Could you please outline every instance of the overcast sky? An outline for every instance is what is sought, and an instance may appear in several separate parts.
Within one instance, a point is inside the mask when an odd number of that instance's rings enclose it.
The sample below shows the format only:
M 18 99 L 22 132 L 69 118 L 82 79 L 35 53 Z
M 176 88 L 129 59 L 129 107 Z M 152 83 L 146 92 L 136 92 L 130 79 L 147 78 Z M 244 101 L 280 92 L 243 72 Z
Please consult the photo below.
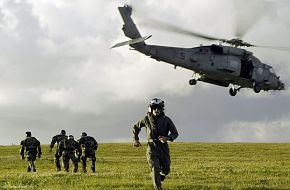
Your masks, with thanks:
M 18 144 L 24 138 L 25 132 L 29 130 L 44 144 L 50 143 L 51 138 L 63 129 L 78 138 L 83 130 L 95 137 L 98 142 L 128 142 L 132 140 L 132 125 L 146 114 L 148 103 L 152 98 L 159 97 L 165 101 L 166 114 L 173 120 L 180 134 L 178 141 L 229 142 L 290 142 L 290 88 L 282 92 L 263 92 L 256 94 L 251 90 L 243 89 L 234 97 L 229 97 L 228 88 L 199 83 L 195 87 L 188 85 L 188 81 L 192 76 L 192 72 L 184 69 L 173 69 L 172 65 L 156 61 L 126 47 L 109 49 L 113 44 L 127 40 L 121 29 L 123 23 L 117 8 L 125 3 L 133 5 L 135 11 L 133 16 L 142 35 L 154 35 L 146 43 L 182 47 L 192 47 L 217 43 L 138 26 L 138 22 L 149 17 L 165 21 L 184 28 L 223 38 L 234 38 L 236 25 L 239 22 L 239 29 L 247 33 L 242 38 L 248 42 L 261 45 L 282 46 L 290 46 L 290 2 L 285 0 L 267 1 L 266 5 L 257 0 L 238 4 L 231 0 L 186 0 L 182 1 L 170 0 L 123 1 L 109 0 L 0 0 L 0 145 Z M 273 66 L 276 72 L 289 87 L 290 82 L 290 52 L 249 48 L 261 61 Z M 139 136 L 145 140 L 145 130 Z

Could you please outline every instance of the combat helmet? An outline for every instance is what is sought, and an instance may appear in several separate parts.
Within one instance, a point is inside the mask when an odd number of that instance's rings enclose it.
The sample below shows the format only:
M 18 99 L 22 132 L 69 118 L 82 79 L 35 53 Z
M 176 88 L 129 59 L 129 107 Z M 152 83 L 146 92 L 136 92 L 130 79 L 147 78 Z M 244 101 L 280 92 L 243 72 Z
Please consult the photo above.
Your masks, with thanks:
M 161 110 L 162 112 L 164 109 L 164 105 L 165 107 L 164 102 L 164 101 L 158 98 L 155 98 L 151 100 L 149 104 L 149 111 L 150 113 L 153 109 L 157 108 Z
M 31 132 L 29 131 L 26 132 L 26 137 L 31 137 Z
M 66 131 L 65 130 L 61 130 L 61 135 L 66 135 Z
M 74 140 L 74 136 L 73 135 L 69 135 L 68 138 L 69 139 Z
M 87 136 L 87 133 L 86 132 L 82 132 L 81 137 L 83 137 Z

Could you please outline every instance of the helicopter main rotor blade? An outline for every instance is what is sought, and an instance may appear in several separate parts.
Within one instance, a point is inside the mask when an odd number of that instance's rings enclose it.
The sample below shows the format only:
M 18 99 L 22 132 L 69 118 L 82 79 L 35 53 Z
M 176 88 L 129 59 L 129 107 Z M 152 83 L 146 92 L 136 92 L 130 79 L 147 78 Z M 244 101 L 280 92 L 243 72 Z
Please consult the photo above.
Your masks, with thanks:
M 271 2 L 263 0 L 254 0 L 256 1 L 250 0 L 244 0 L 242 1 L 238 0 L 234 0 L 233 3 L 235 7 L 235 22 L 236 20 L 235 36 L 240 39 L 244 37 L 248 31 L 250 29 L 263 17 L 270 12 L 273 8 L 273 2 Z
M 290 51 L 290 47 L 286 47 L 272 46 L 267 46 L 255 45 L 251 45 L 252 47 L 263 48 L 276 50 L 283 51 Z
M 208 35 L 207 35 L 197 32 L 184 29 L 181 28 L 171 24 L 166 23 L 161 21 L 150 19 L 149 20 L 147 19 L 149 21 L 145 22 L 140 22 L 139 24 L 144 26 L 147 27 L 168 31 L 184 35 L 197 37 L 202 38 L 207 40 L 211 40 L 226 41 L 226 39 L 219 38 Z

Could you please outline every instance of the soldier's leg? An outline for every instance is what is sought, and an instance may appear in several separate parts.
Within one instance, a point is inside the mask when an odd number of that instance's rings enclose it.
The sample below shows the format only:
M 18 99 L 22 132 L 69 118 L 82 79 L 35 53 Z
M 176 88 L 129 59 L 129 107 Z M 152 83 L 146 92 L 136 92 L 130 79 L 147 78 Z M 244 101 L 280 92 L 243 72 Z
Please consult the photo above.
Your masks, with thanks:
M 31 165 L 30 161 L 28 161 L 27 172 L 31 172 Z
M 96 158 L 95 153 L 91 155 L 92 161 L 91 166 L 91 170 L 94 174 L 95 170 L 95 166 Z
M 68 172 L 69 170 L 69 157 L 67 155 L 63 155 L 63 163 L 65 171 Z
M 36 169 L 34 161 L 31 161 L 31 167 L 33 172 L 36 172 Z
M 146 152 L 147 159 L 149 166 L 151 169 L 151 173 L 150 175 L 152 179 L 153 185 L 155 190 L 162 190 L 161 179 L 160 172 L 161 172 L 160 168 L 160 164 L 158 156 L 156 155 L 156 151 L 148 146 L 147 153 Z
M 86 167 L 87 155 L 84 153 L 81 157 L 82 164 L 82 168 L 83 172 L 87 172 Z
M 57 170 L 57 171 L 61 171 L 60 159 L 60 155 L 58 150 L 57 149 L 55 156 L 55 162 Z
M 165 181 L 164 180 L 167 174 L 168 175 L 170 172 L 170 163 L 171 165 L 170 155 L 168 154 L 163 154 L 160 161 L 161 170 L 160 175 L 161 173 L 161 181 Z
M 33 152 L 32 159 L 32 171 L 35 172 L 36 172 L 35 160 L 36 160 L 37 155 L 36 151 L 34 154 Z
M 71 154 L 70 160 L 71 159 L 74 165 L 74 169 L 73 172 L 76 173 L 77 173 L 78 169 L 78 160 L 74 154 Z
M 31 163 L 33 163 L 32 159 L 32 155 L 31 152 L 28 152 L 27 155 L 27 159 L 28 163 L 27 172 L 31 172 L 33 169 L 33 164 Z

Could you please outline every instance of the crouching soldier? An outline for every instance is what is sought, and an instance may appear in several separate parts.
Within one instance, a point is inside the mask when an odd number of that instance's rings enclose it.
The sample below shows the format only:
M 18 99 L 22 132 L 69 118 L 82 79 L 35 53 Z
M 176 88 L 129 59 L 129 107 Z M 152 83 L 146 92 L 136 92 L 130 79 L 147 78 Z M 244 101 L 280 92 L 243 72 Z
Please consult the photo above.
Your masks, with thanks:
M 61 152 L 60 154 L 59 148 L 59 144 L 63 139 L 67 138 L 66 133 L 66 131 L 65 130 L 61 130 L 61 133 L 54 136 L 53 136 L 52 140 L 50 144 L 50 151 L 51 153 L 55 143 L 57 144 L 56 149 L 55 158 L 55 162 L 57 170 L 57 171 L 61 171 L 60 158 Z
M 81 157 L 82 163 L 82 168 L 83 172 L 87 172 L 86 168 L 86 164 L 87 158 L 91 158 L 92 161 L 91 166 L 91 171 L 94 172 L 95 172 L 95 164 L 96 160 L 95 151 L 96 151 L 98 147 L 98 143 L 97 142 L 93 137 L 89 136 L 87 136 L 87 133 L 83 132 L 80 139 L 78 141 L 81 146 L 83 150 L 83 153 Z
M 79 160 L 82 153 L 82 151 L 80 145 L 77 141 L 75 141 L 73 136 L 71 135 L 69 135 L 69 137 L 62 140 L 59 145 L 59 151 L 60 155 L 58 156 L 63 156 L 63 162 L 65 170 L 67 173 L 69 170 L 69 161 L 72 160 L 74 167 L 73 173 L 74 172 L 75 174 L 78 170 L 78 160 Z
M 40 159 L 42 153 L 41 150 L 40 142 L 34 137 L 31 136 L 31 132 L 27 131 L 29 132 L 26 132 L 26 137 L 25 139 L 21 141 L 20 146 L 21 144 L 20 154 L 22 159 L 24 160 L 25 158 L 25 152 L 28 163 L 27 173 L 28 172 L 36 172 L 36 168 L 34 162 L 36 160 L 37 154 Z

